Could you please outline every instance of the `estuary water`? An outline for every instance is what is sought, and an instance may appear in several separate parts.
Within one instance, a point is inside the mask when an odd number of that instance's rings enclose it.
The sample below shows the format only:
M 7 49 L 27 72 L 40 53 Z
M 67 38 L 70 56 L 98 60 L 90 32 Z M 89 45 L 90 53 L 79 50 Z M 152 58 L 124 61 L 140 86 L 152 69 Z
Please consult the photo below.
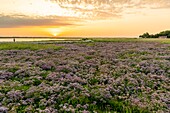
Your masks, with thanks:
M 52 41 L 50 40 L 59 41 L 63 41 L 66 39 L 58 39 L 54 38 L 56 39 L 52 38 L 0 38 L 0 42 L 14 42 L 15 39 L 15 42 L 23 42 L 27 41 L 25 42 L 32 41 L 50 41 L 48 40 Z

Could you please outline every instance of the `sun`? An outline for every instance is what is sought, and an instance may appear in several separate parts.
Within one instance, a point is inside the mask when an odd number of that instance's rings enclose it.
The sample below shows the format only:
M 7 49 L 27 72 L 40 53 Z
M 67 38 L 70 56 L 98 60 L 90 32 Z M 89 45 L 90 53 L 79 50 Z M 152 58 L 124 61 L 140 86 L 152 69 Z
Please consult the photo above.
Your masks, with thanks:
M 53 37 L 59 36 L 62 31 L 61 29 L 57 28 L 48 28 L 47 31 L 48 32 L 53 36 L 55 36 Z
M 54 38 L 55 37 L 59 35 L 56 33 L 53 34 Z

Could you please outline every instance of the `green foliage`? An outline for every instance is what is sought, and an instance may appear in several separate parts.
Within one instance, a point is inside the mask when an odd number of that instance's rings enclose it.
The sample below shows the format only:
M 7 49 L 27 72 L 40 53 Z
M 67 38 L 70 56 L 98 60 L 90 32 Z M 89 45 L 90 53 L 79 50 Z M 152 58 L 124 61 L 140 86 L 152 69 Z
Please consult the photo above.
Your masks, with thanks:
M 51 71 L 44 71 L 41 75 L 43 78 L 44 79 L 47 77 L 50 72 Z
M 85 56 L 85 60 L 86 58 L 88 60 L 94 58 L 91 56 Z
M 82 38 L 82 41 L 90 40 L 88 38 Z
M 139 37 L 144 38 L 149 38 L 150 36 L 148 32 L 144 33 L 144 34 L 139 36 Z
M 9 68 L 8 71 L 14 73 L 20 68 L 16 66 L 17 67 Z
M 21 113 L 25 112 L 25 108 L 28 106 L 25 105 L 21 105 L 16 109 L 17 113 Z
M 71 71 L 69 69 L 65 68 L 60 71 L 64 73 L 69 73 Z
M 52 44 L 38 44 L 28 43 L 24 43 L 20 42 L 22 43 L 1 43 L 0 46 L 0 50 L 28 50 L 26 49 L 30 50 L 34 50 L 47 49 L 51 49 L 58 50 L 63 49 L 61 48 L 63 47 Z
M 6 93 L 5 94 L 11 90 L 12 90 L 12 88 L 8 86 L 1 86 L 0 89 L 1 94 L 2 93 Z
M 17 87 L 19 86 L 15 87 L 15 90 L 20 90 L 24 91 L 28 90 L 31 86 L 27 85 L 22 85 L 24 86 L 21 86 Z
M 147 32 L 142 35 L 141 35 L 138 37 L 145 38 L 159 38 L 161 36 L 168 36 L 166 37 L 170 38 L 170 30 L 165 30 L 167 31 L 163 31 L 154 35 L 155 34 L 151 34 L 151 35 Z
M 36 78 L 34 78 L 33 81 L 33 85 L 37 86 L 41 84 L 41 81 Z
M 121 76 L 126 74 L 125 70 L 121 69 L 123 70 L 118 70 L 113 72 L 112 75 L 113 77 L 117 78 Z
M 128 50 L 130 51 L 123 52 L 118 55 L 118 58 L 122 59 L 131 58 L 133 59 L 135 57 L 139 57 L 140 56 L 150 54 L 148 52 L 144 51 L 140 51 Z
M 89 80 L 89 82 L 92 86 L 93 85 L 99 82 L 100 81 L 96 78 L 93 78 Z
M 166 30 L 168 31 L 163 31 L 158 34 L 160 36 L 168 36 L 166 37 L 170 38 L 170 30 Z
M 134 42 L 141 41 L 136 38 L 93 38 L 95 39 L 91 39 L 95 42 Z

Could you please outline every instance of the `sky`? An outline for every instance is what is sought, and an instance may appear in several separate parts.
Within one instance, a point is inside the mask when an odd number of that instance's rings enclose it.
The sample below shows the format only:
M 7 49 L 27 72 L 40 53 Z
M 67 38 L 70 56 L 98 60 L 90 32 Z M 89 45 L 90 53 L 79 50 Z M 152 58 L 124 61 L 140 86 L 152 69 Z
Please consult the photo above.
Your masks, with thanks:
M 145 32 L 153 33 L 154 34 L 164 30 L 170 30 L 170 0 L 0 0 L 0 36 L 39 36 L 52 37 L 50 36 L 59 37 L 137 37 Z

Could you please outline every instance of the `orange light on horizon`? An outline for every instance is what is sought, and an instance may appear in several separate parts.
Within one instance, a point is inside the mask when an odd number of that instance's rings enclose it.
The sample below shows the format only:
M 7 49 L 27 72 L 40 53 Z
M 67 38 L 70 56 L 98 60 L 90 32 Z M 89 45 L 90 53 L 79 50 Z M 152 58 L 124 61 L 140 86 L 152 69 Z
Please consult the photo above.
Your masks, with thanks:
M 49 32 L 52 36 L 57 37 L 55 36 L 59 36 L 62 31 L 60 28 L 47 28 L 47 32 Z

